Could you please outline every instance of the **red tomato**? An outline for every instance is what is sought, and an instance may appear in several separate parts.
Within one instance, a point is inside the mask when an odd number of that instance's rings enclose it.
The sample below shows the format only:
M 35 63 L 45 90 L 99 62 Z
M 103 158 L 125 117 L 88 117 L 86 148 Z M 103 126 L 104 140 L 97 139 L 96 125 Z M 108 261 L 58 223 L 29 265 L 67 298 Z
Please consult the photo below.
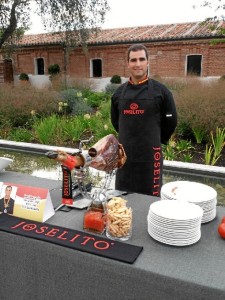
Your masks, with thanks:
M 225 239 L 225 223 L 221 223 L 218 228 L 218 233 L 219 233 L 221 237 Z

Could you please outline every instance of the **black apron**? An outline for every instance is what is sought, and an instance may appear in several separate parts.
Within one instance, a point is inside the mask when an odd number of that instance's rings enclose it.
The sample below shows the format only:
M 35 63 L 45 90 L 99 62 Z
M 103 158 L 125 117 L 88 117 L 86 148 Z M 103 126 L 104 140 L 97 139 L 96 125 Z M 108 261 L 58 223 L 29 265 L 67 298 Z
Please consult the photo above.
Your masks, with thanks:
M 162 183 L 162 173 L 163 161 L 161 145 L 161 121 L 160 104 L 154 98 L 153 82 L 149 79 L 146 87 L 147 91 L 144 93 L 145 97 L 141 99 L 135 99 L 131 97 L 127 98 L 126 94 L 127 86 L 126 84 L 119 100 L 119 140 L 122 144 L 125 150 L 127 156 L 127 160 L 124 166 L 117 171 L 115 189 L 131 192 L 159 196 Z

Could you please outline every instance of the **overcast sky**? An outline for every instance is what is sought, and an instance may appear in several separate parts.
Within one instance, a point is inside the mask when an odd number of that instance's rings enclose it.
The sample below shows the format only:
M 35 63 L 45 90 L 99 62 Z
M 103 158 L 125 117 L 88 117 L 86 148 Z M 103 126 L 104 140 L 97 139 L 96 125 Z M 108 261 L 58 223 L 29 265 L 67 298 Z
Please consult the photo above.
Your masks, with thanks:
M 135 1 L 131 0 L 108 0 L 109 5 L 111 9 L 106 16 L 106 20 L 102 27 L 105 28 L 112 28 L 127 27 L 160 24 L 180 23 L 187 22 L 202 21 L 209 17 L 213 17 L 215 14 L 214 9 L 199 7 L 205 1 L 203 0 L 139 0 Z M 44 32 L 44 31 L 39 18 L 35 17 L 31 18 L 34 20 L 31 30 L 26 33 L 40 33 Z M 212 0 L 216 3 L 218 3 L 218 0 Z M 193 6 L 196 6 L 194 10 Z

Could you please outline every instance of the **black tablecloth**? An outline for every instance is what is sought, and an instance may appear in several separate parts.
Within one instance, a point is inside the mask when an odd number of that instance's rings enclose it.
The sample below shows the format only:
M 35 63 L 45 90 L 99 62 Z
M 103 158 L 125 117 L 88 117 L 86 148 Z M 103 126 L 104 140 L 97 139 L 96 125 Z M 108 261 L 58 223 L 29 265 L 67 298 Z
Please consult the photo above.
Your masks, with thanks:
M 133 210 L 133 236 L 127 243 L 145 247 L 135 263 L 131 265 L 86 253 L 76 251 L 53 244 L 3 232 L 0 233 L 1 264 L 0 275 L 0 299 L 106 299 L 210 299 L 225 299 L 225 240 L 221 239 L 216 231 L 222 216 L 225 216 L 225 208 L 217 207 L 217 217 L 210 223 L 202 225 L 202 235 L 200 241 L 193 245 L 185 247 L 176 247 L 163 244 L 156 241 L 150 237 L 147 231 L 147 216 L 150 204 L 158 199 L 153 197 L 136 194 L 124 196 Z M 61 198 L 60 189 L 62 183 L 9 172 L 0 174 L 0 181 L 10 181 L 29 185 L 46 187 L 52 190 L 52 199 L 54 204 L 58 204 Z M 82 230 L 83 216 L 84 211 L 74 209 L 68 212 L 58 211 L 47 223 L 67 227 L 78 230 Z

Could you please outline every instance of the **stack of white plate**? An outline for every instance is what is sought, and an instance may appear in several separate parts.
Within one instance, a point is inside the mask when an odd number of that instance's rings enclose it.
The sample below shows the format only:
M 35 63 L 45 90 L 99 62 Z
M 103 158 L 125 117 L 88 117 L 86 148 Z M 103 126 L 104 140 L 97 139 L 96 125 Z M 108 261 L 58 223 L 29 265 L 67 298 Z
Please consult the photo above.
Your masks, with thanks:
M 160 242 L 171 245 L 178 246 L 185 246 L 190 245 L 196 243 L 200 239 L 201 235 L 201 221 L 203 214 L 203 210 L 198 206 L 194 204 L 188 202 L 176 200 L 160 200 L 150 205 L 150 207 L 147 219 L 148 223 L 148 232 L 152 238 Z
M 213 220 L 216 216 L 217 193 L 215 189 L 207 185 L 200 183 L 188 181 L 176 181 L 164 184 L 161 189 L 161 199 L 174 200 L 182 200 L 190 202 L 200 206 L 203 210 L 202 224 Z

